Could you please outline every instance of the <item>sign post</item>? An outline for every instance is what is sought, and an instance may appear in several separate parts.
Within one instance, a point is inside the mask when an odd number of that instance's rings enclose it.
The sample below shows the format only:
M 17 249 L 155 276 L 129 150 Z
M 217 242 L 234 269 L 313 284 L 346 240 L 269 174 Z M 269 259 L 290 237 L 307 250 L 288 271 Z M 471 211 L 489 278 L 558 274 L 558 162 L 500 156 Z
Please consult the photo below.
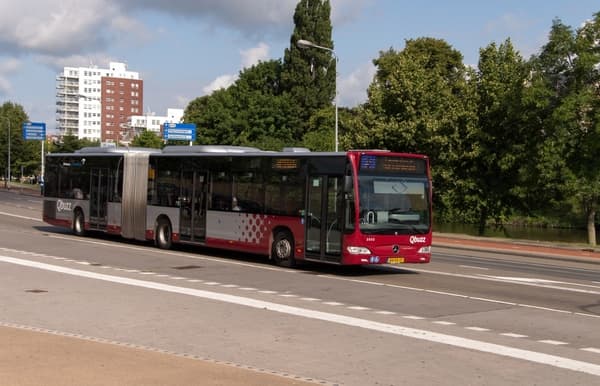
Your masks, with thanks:
M 44 151 L 44 146 L 46 139 L 46 123 L 42 122 L 26 122 L 22 124 L 23 138 L 26 140 L 41 140 L 41 166 L 40 183 L 43 187 L 44 179 L 44 170 L 45 166 Z

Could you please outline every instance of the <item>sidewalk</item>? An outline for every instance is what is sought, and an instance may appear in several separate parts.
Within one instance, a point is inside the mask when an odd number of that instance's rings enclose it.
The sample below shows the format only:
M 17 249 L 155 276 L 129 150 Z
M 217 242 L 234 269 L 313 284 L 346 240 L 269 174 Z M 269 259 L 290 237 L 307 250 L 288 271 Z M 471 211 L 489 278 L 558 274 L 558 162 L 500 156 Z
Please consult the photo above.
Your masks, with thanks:
M 41 330 L 13 327 L 0 324 L 0 384 L 15 386 L 80 386 L 116 386 L 141 385 L 148 386 L 191 385 L 256 386 L 271 385 L 276 386 L 313 385 L 320 382 L 282 373 L 273 373 L 263 369 L 254 369 L 234 364 L 220 363 L 206 359 L 180 356 L 169 353 L 82 338 L 66 336 Z

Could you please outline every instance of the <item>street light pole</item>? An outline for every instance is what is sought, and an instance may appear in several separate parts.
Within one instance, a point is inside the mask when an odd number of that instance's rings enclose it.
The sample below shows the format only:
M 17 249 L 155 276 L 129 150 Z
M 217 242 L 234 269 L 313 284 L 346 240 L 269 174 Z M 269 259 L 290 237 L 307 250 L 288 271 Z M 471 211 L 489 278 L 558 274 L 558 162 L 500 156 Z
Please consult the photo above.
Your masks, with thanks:
M 9 190 L 9 186 L 8 184 L 11 178 L 11 141 L 10 124 L 10 120 L 7 116 L 2 117 L 8 122 L 8 133 L 7 138 L 8 146 L 7 165 L 8 163 L 7 170 L 7 178 L 5 181 L 5 188 Z
M 335 92 L 334 98 L 335 116 L 335 152 L 338 152 L 338 104 L 337 81 L 337 66 L 339 61 L 334 49 L 318 45 L 308 40 L 301 39 L 296 42 L 297 47 L 302 49 L 315 48 L 325 50 L 331 53 L 334 58 L 336 62 Z

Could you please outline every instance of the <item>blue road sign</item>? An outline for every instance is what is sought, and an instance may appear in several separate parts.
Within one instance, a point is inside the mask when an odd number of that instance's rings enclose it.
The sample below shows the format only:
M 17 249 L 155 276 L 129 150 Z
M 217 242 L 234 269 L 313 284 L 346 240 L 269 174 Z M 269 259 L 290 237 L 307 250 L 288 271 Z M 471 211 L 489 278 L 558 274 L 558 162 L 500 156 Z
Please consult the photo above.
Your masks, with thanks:
M 26 122 L 22 124 L 23 138 L 26 140 L 46 140 L 46 124 L 42 122 Z
M 164 136 L 163 134 L 165 140 L 179 140 L 194 141 L 196 138 L 196 125 L 192 123 L 165 123 L 164 126 Z

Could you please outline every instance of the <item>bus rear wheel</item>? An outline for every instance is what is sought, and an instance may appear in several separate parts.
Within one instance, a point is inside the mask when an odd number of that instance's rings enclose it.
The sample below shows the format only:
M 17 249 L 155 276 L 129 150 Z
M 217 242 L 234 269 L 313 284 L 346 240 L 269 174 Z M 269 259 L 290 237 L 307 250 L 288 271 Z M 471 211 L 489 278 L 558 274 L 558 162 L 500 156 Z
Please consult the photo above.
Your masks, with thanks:
M 159 248 L 164 249 L 170 249 L 172 244 L 172 237 L 171 226 L 169 221 L 165 219 L 158 220 L 158 223 L 156 229 L 155 243 Z
M 279 266 L 286 267 L 294 267 L 296 262 L 294 258 L 294 244 L 292 235 L 286 231 L 280 231 L 276 233 L 272 246 L 272 258 L 275 264 Z
M 75 215 L 74 213 L 73 228 L 73 233 L 78 236 L 84 236 L 85 234 L 85 225 L 84 216 L 81 210 L 76 210 Z

